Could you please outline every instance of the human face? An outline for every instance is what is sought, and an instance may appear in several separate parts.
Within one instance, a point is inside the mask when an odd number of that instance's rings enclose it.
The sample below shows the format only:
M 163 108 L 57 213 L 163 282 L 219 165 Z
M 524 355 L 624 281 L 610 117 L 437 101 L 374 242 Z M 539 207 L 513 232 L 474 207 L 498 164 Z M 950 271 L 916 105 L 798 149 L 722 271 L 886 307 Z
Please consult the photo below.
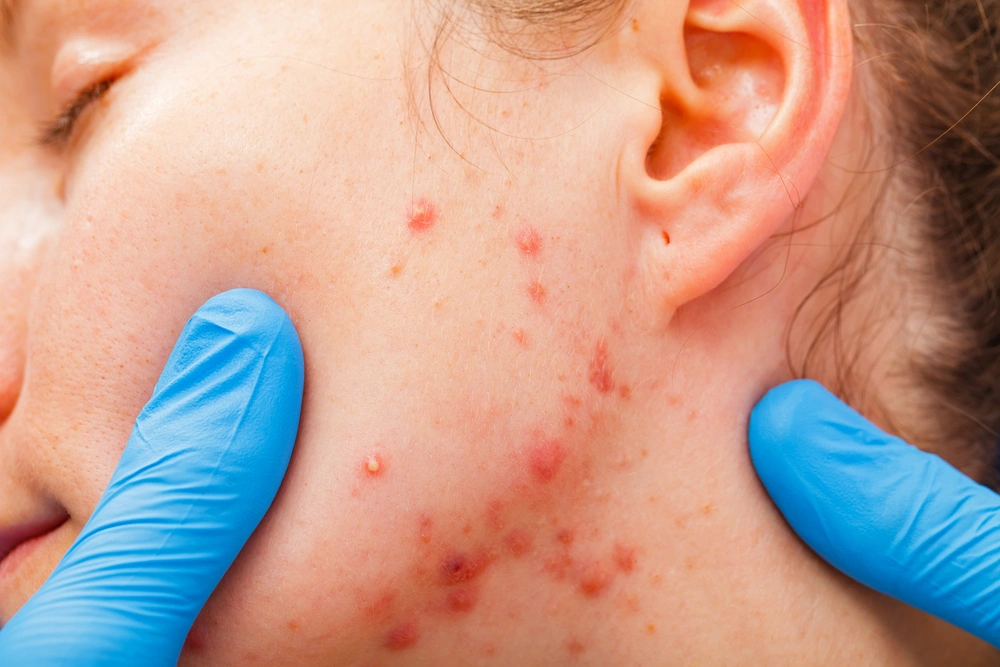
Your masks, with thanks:
M 748 655 L 767 655 L 768 646 L 726 605 L 733 590 L 775 629 L 821 597 L 826 609 L 801 632 L 802 649 L 832 655 L 816 634 L 834 626 L 890 657 L 906 653 L 880 635 L 879 606 L 806 557 L 768 506 L 736 445 L 751 396 L 782 376 L 780 334 L 799 294 L 792 278 L 767 309 L 731 315 L 724 331 L 705 312 L 726 312 L 759 289 L 748 283 L 712 304 L 696 304 L 668 336 L 650 295 L 648 265 L 637 260 L 641 234 L 630 223 L 634 201 L 623 194 L 622 165 L 650 148 L 638 141 L 658 99 L 633 86 L 640 59 L 617 59 L 637 31 L 630 25 L 583 60 L 525 63 L 467 32 L 429 48 L 443 22 L 428 4 L 388 2 L 175 2 L 26 0 L 2 74 L 10 99 L 2 165 L 13 256 L 8 403 L 13 407 L 0 436 L 1 525 L 56 528 L 0 576 L 0 619 L 7 620 L 44 579 L 87 521 L 186 318 L 209 296 L 235 286 L 262 289 L 286 307 L 299 329 L 306 356 L 308 385 L 295 457 L 275 506 L 196 624 L 183 659 L 189 664 L 362 664 L 395 660 L 551 664 L 590 656 L 603 665 L 719 657 L 720 637 L 735 637 Z M 40 125 L 104 80 L 114 83 L 79 114 L 75 127 L 31 144 Z M 684 18 L 669 2 L 660 20 Z M 730 372 L 746 370 L 736 392 Z

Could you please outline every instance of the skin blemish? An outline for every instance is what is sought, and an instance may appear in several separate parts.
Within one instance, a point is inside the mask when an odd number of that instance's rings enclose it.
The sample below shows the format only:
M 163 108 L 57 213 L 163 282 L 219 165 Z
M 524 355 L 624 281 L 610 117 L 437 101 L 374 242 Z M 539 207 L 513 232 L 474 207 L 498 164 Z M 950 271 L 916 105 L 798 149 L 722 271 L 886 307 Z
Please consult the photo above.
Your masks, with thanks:
M 407 649 L 415 645 L 419 639 L 419 628 L 415 621 L 406 621 L 392 628 L 385 636 L 383 642 L 383 646 L 390 651 L 399 651 Z
M 394 264 L 390 269 L 390 276 L 393 278 L 398 278 L 402 275 L 403 271 L 403 266 L 400 264 Z
M 558 473 L 566 457 L 566 450 L 559 441 L 552 439 L 543 439 L 532 447 L 529 454 L 530 471 L 535 479 L 540 482 L 545 483 L 552 481 Z
M 577 638 L 568 639 L 565 645 L 567 651 L 571 656 L 576 657 L 582 655 L 585 651 L 585 646 Z
M 531 548 L 531 538 L 525 531 L 518 529 L 514 529 L 505 537 L 505 545 L 509 553 L 515 557 L 519 557 L 528 552 Z
M 407 225 L 412 232 L 417 233 L 423 232 L 428 230 L 436 223 L 438 215 L 435 206 L 427 199 L 421 198 L 411 203 L 407 212 Z
M 477 601 L 477 594 L 470 586 L 461 586 L 450 591 L 447 596 L 446 603 L 449 610 L 455 613 L 468 613 L 474 608 Z
M 460 553 L 455 553 L 446 557 L 441 563 L 440 570 L 442 584 L 450 586 L 461 584 L 472 580 L 479 576 L 485 570 L 489 563 L 488 558 L 483 554 L 472 556 Z
M 288 629 L 292 632 L 297 631 L 301 625 L 299 619 L 291 619 L 286 624 Z
M 419 531 L 419 538 L 424 544 L 428 544 L 432 541 L 433 522 L 428 516 L 422 516 L 420 520 Z
M 568 546 L 572 544 L 575 538 L 574 532 L 569 529 L 560 529 L 556 534 L 556 539 L 562 544 Z
M 515 243 L 519 251 L 524 257 L 529 258 L 537 257 L 540 253 L 542 248 L 542 238 L 538 231 L 531 227 L 524 227 L 516 232 L 514 237 Z
M 626 574 L 633 572 L 636 564 L 636 560 L 635 549 L 620 544 L 616 544 L 613 553 L 613 559 L 618 569 L 622 572 Z
M 536 303 L 540 305 L 545 303 L 548 294 L 548 290 L 541 282 L 536 280 L 530 283 L 527 290 L 530 298 Z
M 583 595 L 589 598 L 598 597 L 607 589 L 611 582 L 612 576 L 604 565 L 598 562 L 593 562 L 586 565 L 582 570 L 579 582 L 579 589 Z
M 662 238 L 665 244 L 666 245 L 670 245 L 671 241 L 671 239 L 668 232 L 664 230 L 662 233 Z
M 381 476 L 385 470 L 385 464 L 382 455 L 378 453 L 373 453 L 364 460 L 363 469 L 367 476 L 374 478 Z
M 614 384 L 609 359 L 608 346 L 607 341 L 602 339 L 596 344 L 594 354 L 591 360 L 589 368 L 589 381 L 600 393 L 605 394 L 610 393 L 614 388 Z
M 512 334 L 513 338 L 517 344 L 523 347 L 527 347 L 527 335 L 523 329 L 516 329 Z
M 632 391 L 630 387 L 626 385 L 622 385 L 619 389 L 619 394 L 622 399 L 628 400 L 631 396 Z

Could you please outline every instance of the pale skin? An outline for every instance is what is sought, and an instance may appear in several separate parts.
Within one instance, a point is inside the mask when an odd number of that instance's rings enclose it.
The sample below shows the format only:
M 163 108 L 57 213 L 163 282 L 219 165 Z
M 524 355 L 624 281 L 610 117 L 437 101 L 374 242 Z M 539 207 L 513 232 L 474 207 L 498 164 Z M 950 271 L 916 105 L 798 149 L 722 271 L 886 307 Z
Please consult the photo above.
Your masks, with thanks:
M 0 173 L 4 296 L 0 312 L 0 528 L 68 518 L 0 580 L 0 621 L 8 619 L 42 582 L 80 531 L 109 479 L 130 431 L 186 318 L 210 295 L 238 286 L 262 289 L 287 308 L 301 335 L 308 368 L 302 424 L 294 459 L 275 505 L 196 623 L 182 659 L 183 665 L 470 664 L 991 664 L 992 650 L 961 633 L 851 584 L 808 553 L 790 532 L 756 480 L 746 450 L 746 417 L 765 389 L 790 378 L 783 340 L 793 313 L 859 215 L 863 200 L 786 241 L 794 219 L 817 220 L 839 203 L 860 134 L 847 3 L 843 1 L 644 1 L 595 48 L 571 59 L 527 62 L 460 27 L 440 42 L 439 67 L 428 88 L 428 51 L 437 18 L 423 3 L 246 1 L 28 0 L 21 9 L 13 48 L 3 61 Z M 114 85 L 83 112 L 65 143 L 43 147 L 29 140 L 77 94 L 108 78 Z

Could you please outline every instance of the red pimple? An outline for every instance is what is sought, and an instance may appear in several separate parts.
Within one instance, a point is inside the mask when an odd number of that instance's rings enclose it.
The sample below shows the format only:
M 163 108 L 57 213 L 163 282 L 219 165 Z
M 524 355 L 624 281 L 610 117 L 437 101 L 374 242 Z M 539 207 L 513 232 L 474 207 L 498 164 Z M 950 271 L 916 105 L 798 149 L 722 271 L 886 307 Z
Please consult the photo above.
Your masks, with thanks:
M 528 294 L 533 301 L 541 305 L 545 302 L 548 292 L 546 287 L 541 282 L 536 280 L 530 283 L 528 287 Z
M 594 354 L 590 363 L 589 372 L 589 381 L 599 392 L 605 394 L 610 392 L 614 389 L 614 385 L 609 360 L 608 345 L 606 341 L 602 339 L 596 344 Z
M 537 480 L 543 483 L 550 482 L 558 473 L 566 457 L 566 450 L 559 441 L 552 439 L 544 439 L 535 445 L 531 450 L 529 456 L 530 468 L 533 475 Z
M 602 594 L 610 584 L 612 578 L 606 567 L 599 563 L 595 562 L 587 564 L 583 569 L 579 582 L 580 591 L 587 597 L 596 597 Z
M 457 613 L 465 613 L 471 611 L 474 607 L 478 599 L 475 590 L 467 586 L 461 586 L 448 592 L 446 603 L 450 611 Z
M 515 341 L 519 345 L 523 347 L 527 345 L 527 337 L 525 331 L 522 329 L 516 329 L 512 335 Z
M 624 573 L 630 573 L 634 570 L 636 563 L 635 549 L 617 543 L 614 548 L 613 558 L 618 569 Z
M 471 556 L 459 553 L 448 555 L 441 563 L 441 580 L 446 585 L 455 585 L 469 581 L 480 575 L 486 568 L 489 560 L 482 554 Z
M 410 230 L 414 232 L 422 232 L 431 228 L 435 223 L 437 219 L 437 212 L 435 206 L 427 199 L 421 198 L 411 203 L 407 212 L 407 224 Z
M 407 649 L 416 644 L 419 638 L 419 630 L 415 621 L 408 621 L 398 625 L 393 628 L 386 634 L 382 645 L 389 650 L 396 651 Z
M 531 537 L 524 531 L 519 529 L 515 529 L 508 534 L 505 539 L 505 543 L 508 550 L 514 557 L 519 557 L 525 554 L 531 547 Z
M 542 238 L 538 231 L 531 227 L 525 227 L 518 230 L 515 234 L 515 242 L 518 249 L 523 256 L 528 257 L 535 257 L 540 253 L 542 246 Z
M 366 458 L 363 463 L 363 470 L 368 477 L 379 477 L 384 473 L 385 467 L 384 459 L 380 453 L 373 453 Z

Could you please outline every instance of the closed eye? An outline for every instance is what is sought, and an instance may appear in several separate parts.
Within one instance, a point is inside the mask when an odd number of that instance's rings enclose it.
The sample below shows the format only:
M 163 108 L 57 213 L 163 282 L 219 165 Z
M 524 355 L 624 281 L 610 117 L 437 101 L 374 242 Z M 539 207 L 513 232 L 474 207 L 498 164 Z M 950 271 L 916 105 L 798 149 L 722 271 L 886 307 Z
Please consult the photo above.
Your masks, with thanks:
M 71 137 L 78 120 L 91 104 L 99 100 L 113 85 L 113 80 L 105 80 L 86 89 L 53 120 L 45 125 L 38 140 L 39 144 L 44 147 L 58 149 L 64 147 Z

